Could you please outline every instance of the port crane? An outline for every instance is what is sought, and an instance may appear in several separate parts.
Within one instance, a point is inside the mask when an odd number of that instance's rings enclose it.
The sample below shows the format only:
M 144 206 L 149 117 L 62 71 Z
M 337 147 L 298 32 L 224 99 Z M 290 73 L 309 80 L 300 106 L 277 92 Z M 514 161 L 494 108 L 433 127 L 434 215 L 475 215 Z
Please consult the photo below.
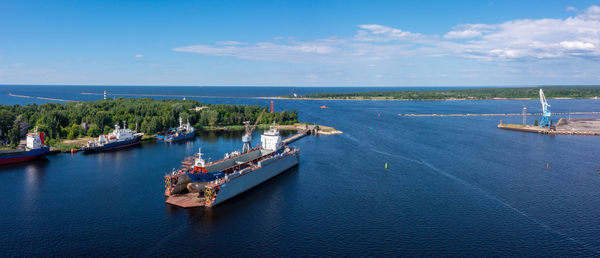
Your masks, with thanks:
M 259 115 L 257 119 L 252 127 L 250 127 L 250 121 L 246 121 L 244 122 L 245 128 L 245 134 L 242 138 L 243 146 L 242 153 L 245 153 L 251 150 L 251 144 L 252 134 L 253 132 L 256 128 L 260 120 L 266 109 L 263 109 L 261 113 Z
M 543 110 L 542 116 L 543 114 L 541 122 L 539 124 L 540 127 L 544 127 L 546 126 L 550 127 L 550 123 L 551 112 L 549 108 L 550 106 L 547 101 L 544 94 L 542 89 L 540 87 L 539 93 L 540 97 L 540 101 L 542 105 L 542 112 Z

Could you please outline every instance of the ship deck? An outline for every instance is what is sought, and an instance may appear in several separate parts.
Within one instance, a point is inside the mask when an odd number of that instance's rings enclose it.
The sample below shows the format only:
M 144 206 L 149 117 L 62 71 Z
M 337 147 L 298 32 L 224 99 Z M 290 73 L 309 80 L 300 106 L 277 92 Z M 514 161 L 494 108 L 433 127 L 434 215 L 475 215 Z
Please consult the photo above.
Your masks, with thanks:
M 203 197 L 199 197 L 199 193 L 186 193 L 184 194 L 180 194 L 166 197 L 166 203 L 184 208 L 204 207 L 205 206 L 205 198 Z

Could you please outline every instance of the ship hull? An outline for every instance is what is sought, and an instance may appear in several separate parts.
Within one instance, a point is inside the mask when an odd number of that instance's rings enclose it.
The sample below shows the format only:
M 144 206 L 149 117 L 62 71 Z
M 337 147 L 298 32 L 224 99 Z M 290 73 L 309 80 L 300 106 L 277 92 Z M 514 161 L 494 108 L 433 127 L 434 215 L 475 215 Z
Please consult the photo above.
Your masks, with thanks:
M 189 178 L 194 182 L 207 182 L 215 180 L 221 178 L 225 176 L 225 172 L 219 171 L 217 172 L 197 173 L 186 173 Z
M 165 136 L 163 139 L 165 142 L 173 142 L 180 141 L 193 138 L 195 135 L 195 130 L 194 132 L 184 135 L 176 137 Z
M 234 179 L 226 183 L 221 185 L 214 201 L 211 206 L 217 205 L 226 201 L 242 193 L 255 187 L 276 176 L 299 164 L 299 157 L 298 153 L 294 153 L 268 163 L 262 166 L 261 168 Z
M 11 164 L 16 163 L 23 162 L 39 158 L 45 155 L 49 152 L 50 147 L 43 147 L 41 148 L 32 150 L 15 154 L 13 155 L 8 155 L 0 156 L 0 165 Z
M 128 147 L 136 145 L 140 143 L 141 141 L 142 136 L 137 136 L 132 139 L 124 141 L 119 142 L 115 142 L 103 145 L 104 146 L 94 147 L 82 147 L 83 152 L 86 153 L 90 153 L 97 152 L 114 150 Z

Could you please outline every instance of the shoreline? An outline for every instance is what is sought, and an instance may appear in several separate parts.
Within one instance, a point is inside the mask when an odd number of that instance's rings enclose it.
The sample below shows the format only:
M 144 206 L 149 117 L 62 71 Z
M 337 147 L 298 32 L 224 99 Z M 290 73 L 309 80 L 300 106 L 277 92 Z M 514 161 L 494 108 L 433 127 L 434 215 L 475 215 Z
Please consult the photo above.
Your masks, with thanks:
M 381 98 L 374 99 L 356 98 L 345 98 L 347 99 L 339 98 L 306 98 L 302 97 L 294 98 L 283 97 L 279 96 L 280 97 L 252 97 L 259 99 L 266 99 L 289 100 L 307 100 L 334 101 L 338 100 L 347 101 L 473 101 L 496 100 L 533 100 L 537 98 L 496 98 L 478 99 L 474 99 L 462 98 L 458 99 L 453 98 L 449 99 L 403 99 Z M 596 97 L 586 98 L 577 98 L 559 97 L 554 98 L 548 98 L 546 99 L 559 100 L 567 100 L 590 99 L 600 99 L 600 98 Z
M 58 143 L 56 143 L 51 147 L 51 152 L 70 153 L 72 149 L 79 151 L 82 145 L 85 145 L 88 141 L 97 139 L 97 137 L 92 137 L 86 136 L 86 137 L 71 139 L 72 140 L 65 139 Z M 223 127 L 197 128 L 198 131 L 212 132 L 219 131 L 219 132 L 226 131 L 244 131 L 246 127 L 240 126 L 221 126 Z M 336 129 L 332 127 L 322 125 L 308 125 L 309 129 L 314 129 L 314 127 L 318 126 L 319 130 L 317 131 L 317 135 L 327 135 L 342 134 L 343 132 Z M 279 130 L 299 131 L 307 129 L 306 124 L 300 123 L 289 125 L 276 125 Z M 152 141 L 156 141 L 155 134 L 145 135 L 144 136 L 141 141 L 143 142 Z M 257 129 L 267 129 L 271 125 L 262 124 L 257 127 Z M 196 135 L 194 138 L 198 136 Z

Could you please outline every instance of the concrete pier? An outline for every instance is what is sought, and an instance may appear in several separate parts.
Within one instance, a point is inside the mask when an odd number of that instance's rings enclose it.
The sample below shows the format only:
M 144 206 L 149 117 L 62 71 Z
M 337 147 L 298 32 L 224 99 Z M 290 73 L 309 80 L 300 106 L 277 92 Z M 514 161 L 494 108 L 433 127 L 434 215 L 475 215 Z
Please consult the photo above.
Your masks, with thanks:
M 398 114 L 401 118 L 402 116 L 407 117 L 464 117 L 487 116 L 523 116 L 523 113 L 507 113 L 485 114 L 476 114 L 473 113 L 469 114 L 403 114 Z M 552 115 L 596 115 L 600 114 L 600 112 L 571 112 L 567 113 L 553 112 Z M 544 115 L 541 113 L 526 113 L 525 115 L 529 116 L 533 115 L 538 116 Z
M 542 128 L 538 126 L 529 125 L 507 124 L 502 123 L 498 124 L 498 128 L 501 129 L 535 133 L 555 135 L 600 135 L 600 119 L 569 119 L 561 118 L 555 127 L 549 128 Z

